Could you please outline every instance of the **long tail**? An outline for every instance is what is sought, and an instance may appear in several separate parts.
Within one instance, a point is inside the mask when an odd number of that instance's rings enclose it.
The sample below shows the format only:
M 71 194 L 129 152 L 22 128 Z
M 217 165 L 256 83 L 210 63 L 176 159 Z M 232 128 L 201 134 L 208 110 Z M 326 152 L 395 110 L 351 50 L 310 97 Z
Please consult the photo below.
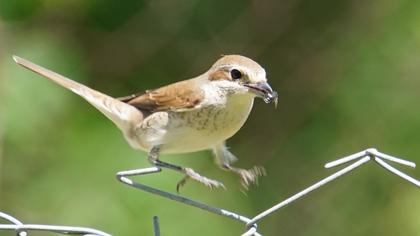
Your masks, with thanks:
M 140 123 L 143 119 L 143 114 L 137 109 L 132 106 L 118 100 L 100 92 L 92 89 L 54 72 L 33 63 L 17 56 L 13 56 L 14 61 L 18 64 L 43 76 L 68 89 L 82 97 L 95 107 L 113 122 L 119 128 L 124 132 L 129 132 L 132 128 Z

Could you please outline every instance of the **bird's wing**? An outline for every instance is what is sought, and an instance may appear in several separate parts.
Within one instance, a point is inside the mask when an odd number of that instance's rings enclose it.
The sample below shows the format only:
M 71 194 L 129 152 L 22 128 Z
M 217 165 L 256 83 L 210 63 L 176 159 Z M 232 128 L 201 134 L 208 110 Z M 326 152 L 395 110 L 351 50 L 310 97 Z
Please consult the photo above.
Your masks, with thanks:
M 164 111 L 180 111 L 193 109 L 197 108 L 204 98 L 204 93 L 195 80 L 192 79 L 178 82 L 167 86 L 162 87 L 158 89 L 132 95 L 120 98 L 119 99 L 124 102 L 138 108 L 138 109 L 151 112 Z
M 68 89 L 82 97 L 95 107 L 111 120 L 123 131 L 128 131 L 143 121 L 143 114 L 136 108 L 100 92 L 83 85 L 63 76 L 17 56 L 13 56 L 14 61 L 18 64 L 43 76 Z

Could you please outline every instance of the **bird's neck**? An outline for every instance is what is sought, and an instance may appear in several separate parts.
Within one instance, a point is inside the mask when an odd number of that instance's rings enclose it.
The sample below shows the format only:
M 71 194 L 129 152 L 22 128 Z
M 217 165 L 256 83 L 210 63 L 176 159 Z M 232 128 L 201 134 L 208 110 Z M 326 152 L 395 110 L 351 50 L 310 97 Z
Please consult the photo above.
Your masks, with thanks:
M 238 93 L 236 94 L 232 94 L 227 97 L 226 103 L 226 107 L 229 109 L 238 111 L 240 114 L 237 115 L 243 115 L 247 117 L 252 109 L 253 103 L 255 96 L 249 93 Z

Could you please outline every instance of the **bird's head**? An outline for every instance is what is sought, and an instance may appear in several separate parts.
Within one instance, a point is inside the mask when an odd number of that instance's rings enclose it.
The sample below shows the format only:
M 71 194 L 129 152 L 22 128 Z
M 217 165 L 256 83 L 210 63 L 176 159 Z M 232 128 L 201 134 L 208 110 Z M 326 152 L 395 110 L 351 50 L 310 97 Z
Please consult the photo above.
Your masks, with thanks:
M 278 96 L 277 92 L 273 90 L 267 82 L 265 70 L 256 62 L 246 57 L 238 55 L 226 55 L 219 59 L 211 68 L 208 72 L 208 78 L 211 82 L 233 94 L 244 93 L 263 98 L 266 103 L 277 103 Z

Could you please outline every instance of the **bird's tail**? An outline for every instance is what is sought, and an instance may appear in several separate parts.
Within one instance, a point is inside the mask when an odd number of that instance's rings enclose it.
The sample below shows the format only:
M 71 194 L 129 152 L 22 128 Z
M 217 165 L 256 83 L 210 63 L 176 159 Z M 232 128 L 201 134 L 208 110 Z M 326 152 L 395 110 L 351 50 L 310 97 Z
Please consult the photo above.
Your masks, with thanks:
M 17 56 L 13 56 L 14 61 L 18 64 L 43 76 L 68 89 L 82 97 L 95 107 L 116 124 L 116 126 L 124 132 L 130 131 L 134 126 L 139 124 L 143 119 L 143 113 L 134 107 L 109 96 L 72 80 L 38 65 Z

